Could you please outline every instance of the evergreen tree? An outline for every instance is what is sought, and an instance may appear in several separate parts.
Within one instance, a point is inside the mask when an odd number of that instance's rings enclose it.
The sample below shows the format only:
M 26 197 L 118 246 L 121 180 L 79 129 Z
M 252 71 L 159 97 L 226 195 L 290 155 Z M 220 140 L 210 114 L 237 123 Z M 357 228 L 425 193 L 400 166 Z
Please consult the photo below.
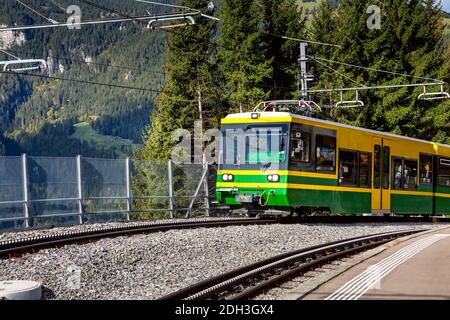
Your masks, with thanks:
M 299 45 L 297 41 L 283 39 L 279 36 L 286 36 L 290 38 L 305 38 L 305 18 L 302 17 L 302 11 L 298 7 L 297 0 L 259 0 L 262 30 L 263 31 L 262 40 L 265 47 L 266 60 L 271 62 L 271 68 L 272 72 L 265 83 L 266 88 L 270 88 L 270 98 L 277 99 L 290 99 L 297 96 L 298 71 Z
M 252 109 L 261 101 L 267 99 L 270 95 L 270 88 L 263 88 L 264 84 L 269 81 L 273 72 L 272 65 L 274 59 L 267 59 L 267 46 L 263 40 L 263 35 L 259 25 L 260 19 L 260 14 L 256 0 L 224 0 L 221 15 L 221 32 L 219 58 L 222 73 L 225 80 L 224 94 L 231 108 L 230 111 L 247 111 Z
M 145 138 L 145 147 L 138 153 L 138 157 L 146 159 L 170 159 L 171 151 L 176 142 L 172 141 L 172 133 L 177 129 L 193 129 L 195 121 L 200 118 L 198 102 L 200 93 L 203 110 L 203 115 L 206 128 L 216 127 L 222 114 L 219 89 L 220 85 L 217 81 L 217 66 L 211 58 L 215 52 L 215 47 L 211 39 L 215 31 L 215 22 L 204 18 L 198 18 L 195 25 L 175 29 L 169 39 L 167 65 L 167 82 L 157 102 L 157 107 L 151 118 L 151 125 Z M 188 7 L 206 11 L 208 0 L 185 0 L 180 3 Z
M 330 32 L 331 36 L 317 35 L 317 40 L 326 42 L 333 38 L 339 41 L 340 49 L 324 49 L 323 55 L 334 60 L 371 68 L 389 70 L 410 75 L 400 76 L 352 68 L 336 64 L 327 64 L 357 82 L 352 83 L 336 74 L 315 75 L 320 78 L 327 77 L 322 83 L 334 83 L 336 88 L 340 85 L 355 86 L 359 84 L 372 85 L 381 85 L 424 82 L 430 81 L 419 77 L 445 79 L 448 75 L 448 65 L 445 61 L 442 16 L 434 0 L 421 1 L 417 0 L 408 1 L 398 0 L 380 1 L 375 3 L 381 8 L 381 29 L 369 29 L 366 22 L 370 15 L 366 13 L 367 7 L 375 2 L 367 0 L 357 1 L 343 0 L 338 7 L 335 27 Z M 348 110 L 339 110 L 334 115 L 336 120 L 374 129 L 427 139 L 442 140 L 441 127 L 449 121 L 448 102 L 440 104 L 428 101 L 418 101 L 417 98 L 423 88 L 404 88 L 400 89 L 379 90 L 363 92 L 362 98 L 366 103 L 365 107 Z M 436 118 L 430 116 L 440 109 L 440 115 Z

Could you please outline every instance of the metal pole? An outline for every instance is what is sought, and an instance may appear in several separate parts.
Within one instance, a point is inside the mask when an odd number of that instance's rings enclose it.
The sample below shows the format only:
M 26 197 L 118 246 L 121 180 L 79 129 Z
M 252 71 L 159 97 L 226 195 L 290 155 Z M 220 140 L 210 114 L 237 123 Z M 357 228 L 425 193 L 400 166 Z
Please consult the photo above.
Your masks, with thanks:
M 200 180 L 189 206 L 188 211 L 186 214 L 186 218 L 190 218 L 189 217 L 192 212 L 195 201 L 196 200 L 203 184 L 204 187 L 204 182 L 206 178 L 207 170 L 204 169 Z
M 127 214 L 127 221 L 130 221 L 131 207 L 131 197 L 130 178 L 130 160 L 128 156 L 125 161 L 126 187 L 126 194 Z
M 173 219 L 174 217 L 174 212 L 173 193 L 173 184 L 172 165 L 172 160 L 169 160 L 168 163 L 168 171 L 169 195 L 169 202 L 170 218 Z
M 24 203 L 23 201 L 25 227 L 27 228 L 30 227 L 30 221 L 28 204 L 29 202 L 28 189 L 28 185 L 27 164 L 27 158 L 26 154 L 22 154 L 21 160 L 22 164 L 22 178 L 23 188 L 23 197 Z
M 307 63 L 308 59 L 306 50 L 307 44 L 306 42 L 301 42 L 300 45 L 300 60 L 299 58 L 300 64 L 300 83 L 301 87 L 300 96 L 306 99 L 308 87 L 307 80 Z
M 208 184 L 209 178 L 209 166 L 207 162 L 205 160 L 204 164 L 206 173 L 204 181 L 205 199 L 205 212 L 207 217 L 211 216 L 210 215 L 210 211 L 209 192 L 209 182 Z
M 81 169 L 81 157 L 79 154 L 76 158 L 77 176 L 77 182 L 78 198 L 77 203 L 78 201 L 78 214 L 79 224 L 83 224 L 83 205 L 82 201 L 83 197 L 82 190 Z

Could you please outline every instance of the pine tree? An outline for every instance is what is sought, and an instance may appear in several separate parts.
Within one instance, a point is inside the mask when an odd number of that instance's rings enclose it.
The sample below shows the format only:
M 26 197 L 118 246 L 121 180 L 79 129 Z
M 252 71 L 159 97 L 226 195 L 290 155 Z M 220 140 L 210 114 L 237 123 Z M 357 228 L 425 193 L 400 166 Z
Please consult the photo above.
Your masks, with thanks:
M 216 26 L 215 22 L 204 18 L 198 18 L 195 25 L 175 29 L 169 38 L 167 63 L 165 67 L 167 71 L 167 82 L 157 102 L 156 107 L 151 117 L 151 125 L 144 140 L 145 146 L 139 153 L 138 157 L 146 159 L 170 159 L 171 151 L 176 142 L 172 141 L 172 133 L 177 129 L 193 129 L 195 121 L 200 118 L 198 98 L 200 93 L 204 114 L 205 128 L 217 127 L 219 118 L 224 114 L 220 109 L 221 104 L 219 91 L 220 86 L 217 82 L 217 67 L 215 61 L 210 57 L 215 55 L 215 46 L 211 39 L 214 34 Z M 208 0 L 183 0 L 180 4 L 193 8 L 206 11 Z
M 302 11 L 298 7 L 297 0 L 260 0 L 259 3 L 261 18 L 261 22 L 263 34 L 262 39 L 265 47 L 265 51 L 267 61 L 271 61 L 271 67 L 272 73 L 265 83 L 266 87 L 271 89 L 270 98 L 277 99 L 289 99 L 297 96 L 299 45 L 297 41 L 283 39 L 279 36 L 286 36 L 290 38 L 305 38 L 305 19 L 302 15 Z
M 255 0 L 224 0 L 221 15 L 221 32 L 219 58 L 222 73 L 225 80 L 225 89 L 224 93 L 227 100 L 231 107 L 230 111 L 247 111 L 252 109 L 259 102 L 266 99 L 270 96 L 270 88 L 263 88 L 264 84 L 270 79 L 273 71 L 271 67 L 273 60 L 267 60 L 267 45 L 264 44 L 262 32 L 259 27 L 260 17 L 257 4 Z
M 442 16 L 439 10 L 435 7 L 436 1 L 432 0 L 423 1 L 415 0 L 410 1 L 394 0 L 373 2 L 368 0 L 358 1 L 343 0 L 340 4 L 337 12 L 336 25 L 331 37 L 339 41 L 340 49 L 324 49 L 329 52 L 322 53 L 326 58 L 356 65 L 408 74 L 410 76 L 399 76 L 347 67 L 331 63 L 327 64 L 358 83 L 352 83 L 338 74 L 325 74 L 326 78 L 325 82 L 348 86 L 369 85 L 381 85 L 426 82 L 430 81 L 419 77 L 443 79 L 448 76 L 448 65 L 445 61 L 443 39 Z M 446 106 L 448 103 L 440 104 L 428 101 L 418 101 L 417 98 L 422 89 L 404 88 L 363 92 L 362 97 L 366 107 L 349 110 L 339 110 L 335 114 L 336 120 L 379 130 L 428 139 L 442 140 L 442 133 L 438 134 L 439 128 L 450 120 Z M 370 15 L 366 13 L 368 6 L 376 3 L 381 9 L 381 29 L 369 29 L 366 22 Z M 439 124 L 429 115 L 436 108 L 440 109 Z M 322 37 L 326 40 L 330 40 L 330 36 Z M 315 76 L 323 78 L 323 74 Z

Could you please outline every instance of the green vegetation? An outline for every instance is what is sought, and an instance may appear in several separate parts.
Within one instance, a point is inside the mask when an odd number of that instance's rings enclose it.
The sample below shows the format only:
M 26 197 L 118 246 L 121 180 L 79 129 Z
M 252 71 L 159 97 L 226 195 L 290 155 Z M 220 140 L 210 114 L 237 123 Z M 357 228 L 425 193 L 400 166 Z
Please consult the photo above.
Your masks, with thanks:
M 89 143 L 90 145 L 95 147 L 99 145 L 105 147 L 110 147 L 117 150 L 126 149 L 131 149 L 133 142 L 128 139 L 123 139 L 119 137 L 101 135 L 96 131 L 92 128 L 90 124 L 86 122 L 74 124 L 75 130 L 76 131 L 72 134 L 71 138 L 79 139 L 80 141 Z M 125 154 L 121 152 L 117 152 L 117 157 L 123 157 Z
M 103 135 L 109 135 L 131 140 L 136 144 L 142 144 L 142 132 L 145 126 L 149 125 L 149 114 L 154 105 L 153 101 L 165 80 L 164 71 L 162 67 L 166 47 L 167 33 L 146 29 L 143 24 L 126 23 L 99 26 L 83 26 L 81 30 L 69 30 L 64 28 L 31 31 L 25 32 L 26 42 L 21 45 L 14 45 L 7 51 L 23 58 L 45 58 L 51 63 L 47 75 L 71 79 L 127 86 L 155 90 L 151 92 L 56 80 L 49 80 L 26 76 L 6 75 L 0 74 L 0 131 L 3 135 L 0 139 L 6 146 L 7 154 L 16 154 L 25 151 L 33 155 L 56 155 L 60 151 L 51 148 L 63 150 L 78 138 L 70 138 L 71 125 L 81 122 L 89 122 L 96 131 Z M 0 6 L 0 24 L 7 25 L 15 24 L 22 25 L 47 23 L 27 9 L 12 1 L 1 1 Z M 61 136 L 54 146 L 38 146 L 24 145 L 23 141 L 40 137 L 42 145 L 46 141 L 52 141 L 51 137 L 41 137 L 47 125 L 69 126 L 60 132 L 68 135 Z M 132 15 L 141 15 L 146 6 L 137 4 L 132 6 L 120 0 L 111 0 L 106 4 L 102 1 L 94 0 L 95 3 Z M 38 0 L 33 2 L 33 7 L 59 21 L 66 21 L 67 13 L 47 1 Z M 113 15 L 92 5 L 79 3 L 85 20 L 109 17 Z M 110 139 L 111 145 L 101 145 L 98 153 L 94 152 L 98 144 L 79 150 L 84 155 L 90 154 L 98 156 L 106 154 L 116 155 L 114 139 Z M 74 3 L 68 0 L 61 0 L 57 2 L 63 9 Z M 11 58 L 0 52 L 0 61 Z M 152 12 L 157 13 L 159 9 L 152 6 Z M 87 146 L 78 139 L 79 146 Z M 41 154 L 42 150 L 49 150 L 49 153 Z
M 356 2 L 342 1 L 336 9 L 322 4 L 318 15 L 313 22 L 314 40 L 328 42 L 334 39 L 339 39 L 340 49 L 325 47 L 316 56 L 372 68 L 390 70 L 402 73 L 407 73 L 410 77 L 396 76 L 375 72 L 369 72 L 336 64 L 327 64 L 359 84 L 382 85 L 421 82 L 425 79 L 415 79 L 411 77 L 422 77 L 442 79 L 448 83 L 450 79 L 450 65 L 446 59 L 443 40 L 442 13 L 434 9 L 435 1 L 429 0 L 423 5 L 418 1 L 413 1 L 409 4 L 402 0 L 389 0 L 389 6 L 385 6 L 386 16 L 381 29 L 367 30 L 366 17 L 361 14 L 372 1 L 365 0 Z M 389 132 L 441 142 L 450 143 L 450 136 L 447 125 L 450 121 L 450 102 L 417 101 L 417 97 L 423 89 L 419 88 L 412 89 L 405 88 L 398 90 L 381 90 L 365 92 L 360 97 L 366 102 L 365 107 L 341 110 L 331 116 L 337 121 L 374 129 Z M 313 74 L 320 74 L 320 82 L 316 83 L 316 87 L 356 86 L 355 84 L 337 74 L 326 71 L 324 66 L 316 65 Z M 317 97 L 327 104 L 337 100 L 338 96 L 323 95 Z M 330 29 L 323 33 L 323 20 L 327 17 L 331 17 Z M 348 94 L 347 99 L 353 98 Z
M 204 128 L 217 127 L 222 116 L 240 109 L 251 110 L 262 99 L 285 99 L 297 97 L 298 43 L 277 38 L 269 34 L 281 34 L 299 38 L 310 37 L 326 42 L 343 43 L 343 51 L 311 45 L 313 55 L 377 68 L 405 72 L 413 76 L 446 78 L 450 72 L 443 56 L 442 35 L 446 44 L 450 41 L 450 28 L 441 30 L 438 21 L 443 17 L 435 11 L 432 17 L 417 1 L 411 1 L 409 7 L 399 0 L 390 0 L 382 30 L 367 31 L 365 9 L 370 1 L 329 1 L 330 7 L 319 10 L 319 1 L 289 0 L 263 0 L 235 1 L 217 1 L 222 24 L 203 19 L 195 26 L 174 29 L 169 32 L 150 30 L 138 23 L 90 27 L 83 27 L 80 32 L 63 29 L 31 31 L 26 33 L 26 44 L 12 46 L 8 51 L 21 57 L 42 57 L 53 61 L 51 75 L 68 78 L 130 86 L 156 90 L 150 92 L 20 76 L 0 75 L 0 152 L 13 155 L 27 152 L 33 155 L 72 155 L 76 152 L 88 156 L 122 156 L 130 153 L 129 141 L 147 146 L 137 155 L 145 158 L 168 159 L 172 145 L 170 134 L 176 128 L 192 129 L 194 120 L 200 118 L 198 107 L 199 90 L 201 94 Z M 448 142 L 448 103 L 422 102 L 414 101 L 419 90 L 405 90 L 368 93 L 362 97 L 367 105 L 363 110 L 346 110 L 333 115 L 336 120 L 377 129 Z M 3 1 L 0 5 L 0 25 L 44 23 L 45 21 L 13 2 Z M 359 82 L 367 84 L 388 84 L 409 82 L 413 79 L 390 76 L 329 64 L 333 68 Z M 316 87 L 346 85 L 353 84 L 323 66 L 315 63 L 312 70 L 316 77 Z M 36 0 L 32 5 L 44 14 L 62 22 L 68 17 L 65 12 L 43 0 Z M 99 0 L 92 1 L 129 14 L 140 15 L 147 6 L 131 5 L 119 0 L 111 0 L 106 4 Z M 84 19 L 113 16 L 110 12 L 80 3 Z M 206 10 L 207 0 L 183 0 L 178 3 Z M 73 3 L 69 0 L 58 0 L 62 9 Z M 316 96 L 323 103 L 331 103 L 330 96 Z M 450 25 L 450 17 L 447 13 L 444 23 Z M 298 11 L 307 13 L 308 21 L 301 15 Z M 0 52 L 0 60 L 8 58 Z

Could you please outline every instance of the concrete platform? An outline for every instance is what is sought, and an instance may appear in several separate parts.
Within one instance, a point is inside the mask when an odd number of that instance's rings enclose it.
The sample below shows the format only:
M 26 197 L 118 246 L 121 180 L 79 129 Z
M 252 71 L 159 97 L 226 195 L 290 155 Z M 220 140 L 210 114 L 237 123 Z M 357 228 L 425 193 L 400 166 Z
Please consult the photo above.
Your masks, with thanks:
M 301 299 L 310 300 L 346 300 L 369 299 L 400 299 L 404 300 L 419 299 L 450 299 L 450 227 L 446 227 L 391 242 L 382 248 L 375 249 L 374 254 L 370 257 L 366 258 L 338 274 L 331 279 L 304 295 Z
M 15 280 L 11 281 L 0 281 L 0 299 L 15 300 L 40 300 L 42 296 L 42 288 L 40 283 L 32 281 L 24 281 Z

